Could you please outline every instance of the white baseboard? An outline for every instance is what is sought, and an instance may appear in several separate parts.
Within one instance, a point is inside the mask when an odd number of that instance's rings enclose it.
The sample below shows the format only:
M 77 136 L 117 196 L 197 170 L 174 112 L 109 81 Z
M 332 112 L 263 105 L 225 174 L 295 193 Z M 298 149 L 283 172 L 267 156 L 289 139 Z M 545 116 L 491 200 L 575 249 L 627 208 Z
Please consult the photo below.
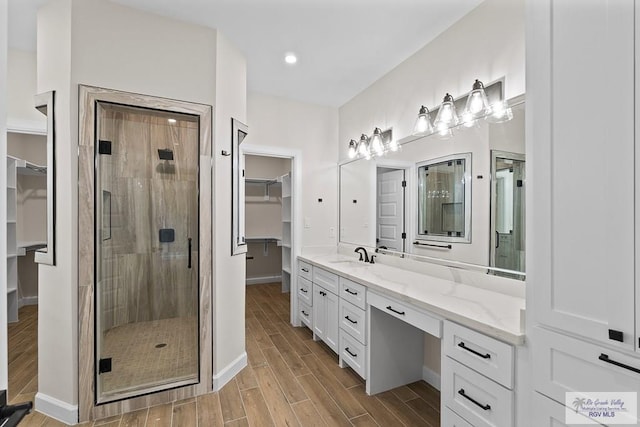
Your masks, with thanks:
M 38 303 L 38 296 L 32 296 L 30 297 L 24 297 L 20 298 L 18 303 L 19 307 L 20 308 L 24 306 L 31 305 L 37 305 Z
M 423 366 L 423 372 L 422 374 L 423 380 L 435 388 L 439 391 L 441 390 L 441 378 L 440 374 L 437 373 L 426 366 Z
M 280 282 L 282 281 L 282 276 L 280 275 L 277 275 L 273 276 L 267 276 L 251 278 L 247 278 L 246 281 L 246 285 L 263 284 L 269 283 Z
M 78 405 L 71 405 L 67 403 L 39 392 L 35 396 L 35 409 L 40 412 L 50 417 L 69 425 L 74 425 L 78 423 Z
M 243 369 L 247 366 L 247 353 L 243 352 L 242 354 L 218 373 L 213 376 L 213 391 L 218 391 L 226 384 L 232 379 Z

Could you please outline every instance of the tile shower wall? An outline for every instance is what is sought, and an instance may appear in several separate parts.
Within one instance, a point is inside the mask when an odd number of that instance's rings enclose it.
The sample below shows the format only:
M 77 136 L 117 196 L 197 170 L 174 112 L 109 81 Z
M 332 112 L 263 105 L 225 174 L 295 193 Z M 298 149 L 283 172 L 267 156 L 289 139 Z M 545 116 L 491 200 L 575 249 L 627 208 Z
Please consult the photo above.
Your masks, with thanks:
M 197 316 L 198 238 L 198 195 L 193 189 L 198 176 L 198 148 L 192 145 L 198 140 L 198 122 L 178 119 L 171 125 L 164 115 L 154 116 L 125 113 L 121 108 L 113 109 L 106 108 L 101 120 L 99 139 L 111 141 L 112 155 L 101 155 L 101 181 L 103 210 L 102 225 L 96 238 L 102 242 L 102 282 L 99 288 L 102 300 L 101 327 L 103 331 L 128 323 L 179 317 Z M 175 241 L 161 244 L 158 231 L 164 228 L 175 228 Z M 173 149 L 174 161 L 159 159 L 158 149 Z M 192 268 L 188 269 L 188 237 L 192 238 Z

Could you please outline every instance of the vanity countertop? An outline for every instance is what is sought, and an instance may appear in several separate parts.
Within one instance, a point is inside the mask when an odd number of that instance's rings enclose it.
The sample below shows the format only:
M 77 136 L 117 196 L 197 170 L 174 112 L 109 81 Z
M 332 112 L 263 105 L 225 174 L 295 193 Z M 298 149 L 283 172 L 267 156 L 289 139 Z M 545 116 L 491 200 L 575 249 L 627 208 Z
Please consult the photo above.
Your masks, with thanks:
M 525 307 L 525 299 L 451 281 L 382 264 L 372 264 L 356 261 L 356 258 L 333 253 L 320 255 L 299 255 L 301 260 L 367 286 L 371 290 L 400 300 L 498 339 L 514 345 L 522 345 L 525 339 L 524 328 L 521 324 L 521 312 Z

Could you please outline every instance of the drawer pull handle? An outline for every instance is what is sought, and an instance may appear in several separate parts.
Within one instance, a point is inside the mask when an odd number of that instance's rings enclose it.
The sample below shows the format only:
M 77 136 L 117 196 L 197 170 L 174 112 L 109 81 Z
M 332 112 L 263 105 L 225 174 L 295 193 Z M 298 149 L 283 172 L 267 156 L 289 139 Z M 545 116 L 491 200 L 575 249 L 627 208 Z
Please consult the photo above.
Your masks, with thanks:
M 309 271 L 308 269 L 304 268 L 301 269 L 301 270 L 306 273 L 310 272 Z
M 482 354 L 466 346 L 464 342 L 460 342 L 458 345 L 459 347 L 476 355 L 484 359 L 488 359 L 492 356 L 489 354 Z
M 401 312 L 394 309 L 390 306 L 387 306 L 386 308 L 391 311 L 399 315 L 404 315 L 407 314 L 403 311 Z
M 601 354 L 598 359 L 605 362 L 631 371 L 640 374 L 640 369 L 631 366 L 609 359 L 609 356 L 606 354 Z
M 300 288 L 300 291 L 305 293 L 309 292 L 305 289 L 303 288 Z
M 473 403 L 481 408 L 486 411 L 491 409 L 491 406 L 488 404 L 483 405 L 465 393 L 464 389 L 460 389 L 457 394 L 459 394 Z
M 307 317 L 309 316 L 307 312 L 303 310 L 301 311 L 304 316 Z
M 319 290 L 319 294 L 322 296 L 326 296 L 327 295 L 326 292 L 320 291 Z
M 345 288 L 345 292 L 346 292 L 352 295 L 358 295 L 358 293 L 356 292 L 351 291 L 349 288 Z
M 347 320 L 353 324 L 357 324 L 358 322 L 351 319 L 350 318 L 348 315 L 346 316 L 345 317 L 346 321 Z
M 348 346 L 346 349 L 345 347 L 345 351 L 350 355 L 353 357 L 357 357 L 357 354 L 352 353 L 349 348 Z

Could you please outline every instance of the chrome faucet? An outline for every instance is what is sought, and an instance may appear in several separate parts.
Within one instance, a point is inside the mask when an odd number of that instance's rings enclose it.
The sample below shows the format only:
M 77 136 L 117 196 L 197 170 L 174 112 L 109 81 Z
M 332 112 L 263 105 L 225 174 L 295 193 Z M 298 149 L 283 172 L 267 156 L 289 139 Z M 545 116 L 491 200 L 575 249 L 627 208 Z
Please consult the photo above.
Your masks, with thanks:
M 360 256 L 359 261 L 370 262 L 370 260 L 367 252 L 365 248 L 363 247 L 357 247 L 354 251 L 354 252 L 359 253 Z M 361 249 L 364 252 L 360 252 Z M 364 259 L 363 257 L 364 254 Z

